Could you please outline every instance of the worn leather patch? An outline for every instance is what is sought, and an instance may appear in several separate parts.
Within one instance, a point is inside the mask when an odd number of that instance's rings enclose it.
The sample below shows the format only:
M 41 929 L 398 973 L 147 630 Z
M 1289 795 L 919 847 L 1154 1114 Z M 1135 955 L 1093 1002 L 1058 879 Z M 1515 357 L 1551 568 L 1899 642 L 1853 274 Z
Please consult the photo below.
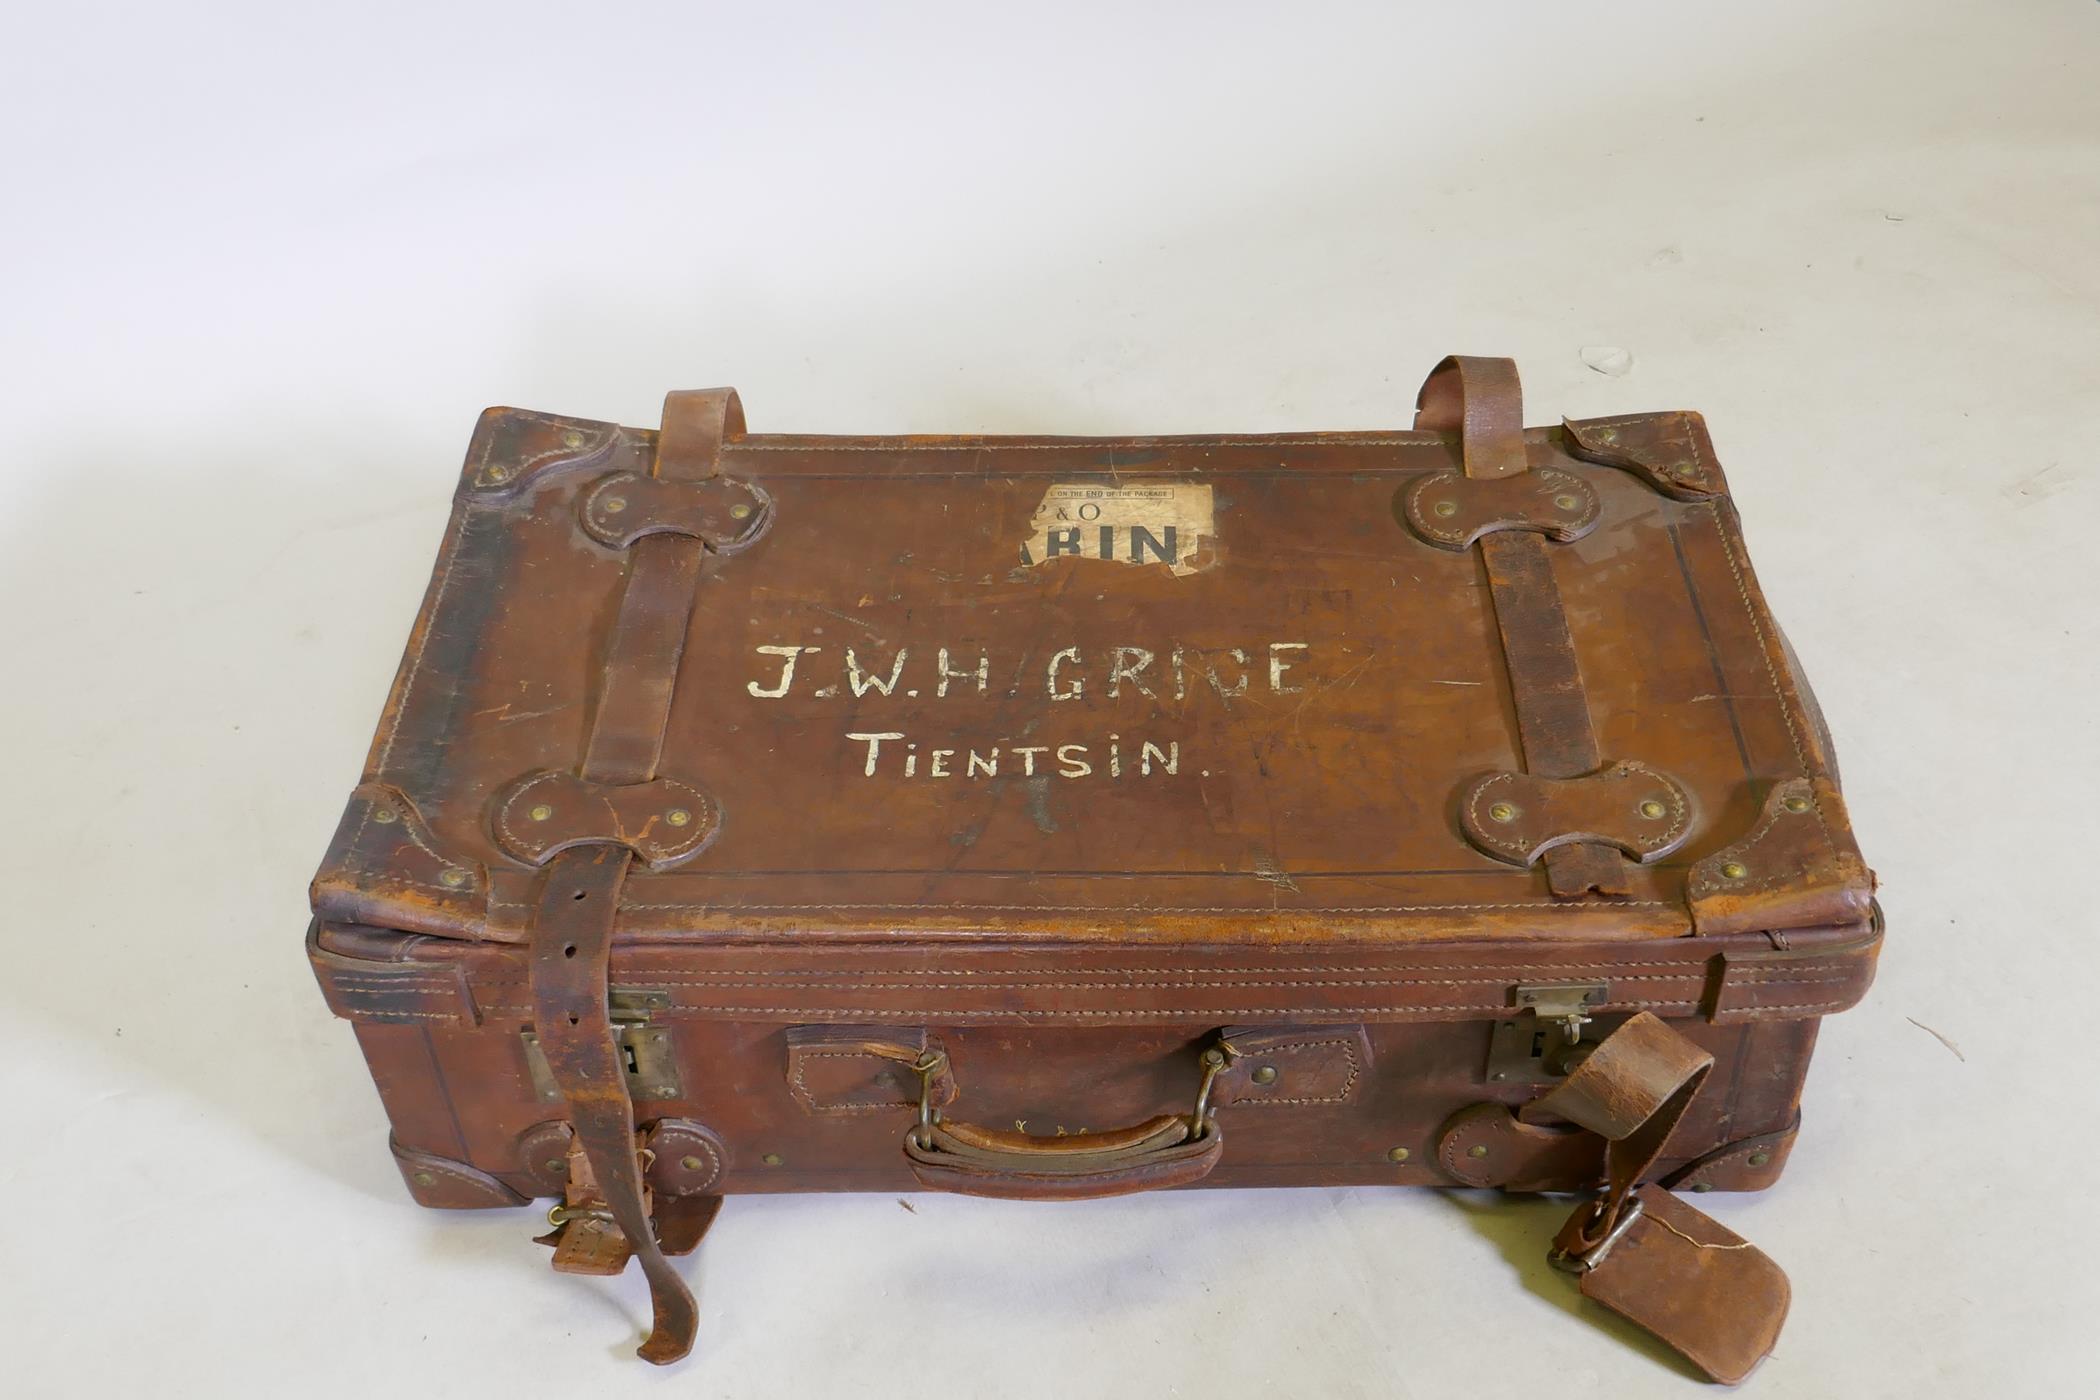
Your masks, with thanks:
M 484 412 L 472 440 L 458 498 L 503 506 L 553 477 L 612 458 L 625 443 L 624 430 L 614 424 L 565 418 L 512 408 L 492 408 Z
M 424 907 L 469 927 L 480 922 L 486 912 L 488 872 L 482 863 L 441 850 L 424 818 L 403 791 L 384 783 L 368 782 L 353 790 L 326 859 L 310 888 L 314 905 L 347 922 L 369 918 L 383 925 L 395 924 L 388 916 L 402 902 Z
M 721 1137 L 707 1126 L 689 1119 L 667 1118 L 654 1121 L 646 1130 L 646 1145 L 651 1157 L 647 1173 L 648 1182 L 662 1198 L 710 1194 L 718 1188 L 727 1170 L 729 1153 Z
M 1674 778 L 1638 763 L 1622 761 L 1582 777 L 1558 779 L 1505 771 L 1477 779 L 1462 791 L 1459 806 L 1461 823 L 1468 838 L 1486 853 L 1513 864 L 1529 865 L 1554 848 L 1578 842 L 1606 844 L 1645 864 L 1657 860 L 1680 846 L 1688 834 L 1694 810 L 1688 792 Z
M 1605 1141 L 1594 1133 L 1572 1125 L 1539 1125 L 1520 1120 L 1503 1103 L 1483 1102 L 1461 1110 L 1446 1122 L 1438 1138 L 1437 1163 L 1448 1176 L 1464 1185 L 1517 1191 L 1574 1190 L 1594 1186 L 1603 1180 Z
M 1562 420 L 1571 453 L 1579 458 L 1621 468 L 1641 477 L 1659 491 L 1678 500 L 1702 500 L 1726 490 L 1702 417 L 1692 412 L 1667 412 L 1588 420 Z
M 1831 829 L 1850 830 L 1843 803 L 1834 782 L 1804 777 L 1778 783 L 1766 797 L 1759 823 L 1749 836 L 1696 863 L 1687 876 L 1686 893 L 1696 933 L 1707 935 L 1859 923 L 1869 916 L 1873 882 L 1857 854 L 1832 840 Z
M 625 785 L 595 783 L 567 772 L 548 771 L 523 779 L 497 807 L 493 822 L 496 837 L 505 850 L 531 864 L 540 865 L 562 851 L 591 843 L 623 846 L 657 869 L 667 868 L 691 857 L 705 846 L 720 825 L 716 802 L 695 786 L 670 778 Z
M 406 1147 L 390 1135 L 389 1147 L 411 1195 L 420 1206 L 443 1209 L 479 1209 L 526 1205 L 527 1199 L 492 1175 L 461 1162 Z
M 1356 1094 L 1371 1063 L 1370 1041 L 1363 1026 L 1343 1026 L 1228 1029 L 1221 1036 L 1237 1053 L 1230 1066 L 1220 1074 L 1213 1087 L 1211 1101 L 1218 1105 L 1249 1106 L 1310 1106 L 1348 1103 Z
M 1595 489 L 1573 473 L 1547 468 L 1536 468 L 1513 476 L 1482 478 L 1451 470 L 1428 475 L 1399 493 L 1402 517 L 1410 529 L 1428 544 L 1453 551 L 1466 549 L 1484 535 L 1504 530 L 1531 531 L 1565 543 L 1582 537 L 1595 528 L 1601 517 L 1601 504 Z
M 787 1031 L 787 1083 L 791 1094 L 808 1113 L 851 1114 L 917 1109 L 920 1091 L 920 1078 L 912 1068 L 929 1046 L 924 1029 L 844 1026 L 799 1026 Z M 953 1074 L 945 1063 L 934 1079 L 934 1101 L 938 1106 L 954 1102 L 957 1090 Z
M 623 549 L 652 534 L 672 534 L 701 539 L 713 553 L 732 554 L 756 541 L 771 519 L 771 499 L 763 490 L 747 482 L 722 476 L 694 480 L 657 478 L 634 472 L 613 472 L 593 484 L 579 502 L 579 519 L 585 532 L 605 545 Z

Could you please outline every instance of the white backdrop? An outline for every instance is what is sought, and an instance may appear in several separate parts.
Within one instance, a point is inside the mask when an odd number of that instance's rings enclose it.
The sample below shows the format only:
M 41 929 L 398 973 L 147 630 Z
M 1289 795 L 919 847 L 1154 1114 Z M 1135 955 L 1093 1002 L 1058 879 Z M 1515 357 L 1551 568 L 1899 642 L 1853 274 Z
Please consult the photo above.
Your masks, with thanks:
M 689 1273 L 705 1313 L 697 1357 L 667 1373 L 634 1361 L 643 1283 L 552 1276 L 522 1214 L 443 1215 L 410 1206 L 385 1151 L 385 1124 L 348 1030 L 328 1017 L 300 956 L 305 886 L 356 773 L 424 581 L 473 415 L 492 402 L 651 425 L 666 388 L 735 383 L 757 431 L 1260 431 L 1400 426 L 1420 376 L 1447 351 L 1519 357 L 1534 421 L 1681 406 L 1708 413 L 1768 589 L 1831 714 L 1861 841 L 1885 881 L 1890 943 L 1868 1002 L 1827 1025 L 1787 1178 L 1768 1196 L 1701 1200 L 1792 1272 L 1795 1316 L 1755 1387 L 1775 1396 L 2040 1395 L 2088 1381 L 2094 1223 L 2093 1009 L 2095 429 L 2100 413 L 2100 6 L 2068 0 L 1774 0 L 1741 5 L 1500 3 L 1467 5 L 625 6 L 8 6 L 0 26 L 0 671 L 0 957 L 0 1329 L 9 1394 L 924 1396 L 1691 1394 L 1682 1369 L 1576 1298 L 1538 1256 L 1564 1206 L 1382 1190 L 1193 1193 L 1051 1208 L 918 1196 L 732 1200 Z M 1588 368 L 1584 347 L 1630 352 L 1623 375 Z

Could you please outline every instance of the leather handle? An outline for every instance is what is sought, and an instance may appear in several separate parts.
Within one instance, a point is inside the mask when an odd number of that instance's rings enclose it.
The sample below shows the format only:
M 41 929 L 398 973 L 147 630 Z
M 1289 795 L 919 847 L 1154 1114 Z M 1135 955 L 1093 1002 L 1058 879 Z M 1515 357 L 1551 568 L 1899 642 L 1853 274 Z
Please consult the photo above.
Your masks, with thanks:
M 1128 1127 L 1100 1132 L 1047 1136 L 944 1121 L 935 1105 L 939 1085 L 946 1081 L 947 1054 L 931 1049 L 913 1066 L 922 1082 L 919 1121 L 904 1135 L 903 1150 L 915 1178 L 927 1188 L 1005 1199 L 1089 1199 L 1190 1184 L 1209 1174 L 1222 1155 L 1223 1135 L 1210 1112 L 1211 1091 L 1231 1052 L 1215 1045 L 1202 1054 L 1203 1073 L 1192 1112 L 1159 1115 Z
M 915 1177 L 925 1187 L 970 1195 L 1010 1199 L 1089 1199 L 1190 1184 L 1205 1177 L 1218 1163 L 1224 1138 L 1214 1121 L 1197 1126 L 1189 1114 L 1169 1114 L 1111 1132 L 1048 1137 L 960 1124 L 938 1123 L 923 1131 L 916 1126 L 905 1136 L 904 1151 Z

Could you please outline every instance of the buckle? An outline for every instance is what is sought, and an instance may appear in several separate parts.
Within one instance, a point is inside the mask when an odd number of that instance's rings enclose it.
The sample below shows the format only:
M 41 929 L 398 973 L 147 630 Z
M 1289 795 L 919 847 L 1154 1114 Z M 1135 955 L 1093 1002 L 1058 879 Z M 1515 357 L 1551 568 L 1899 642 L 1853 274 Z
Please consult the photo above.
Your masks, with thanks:
M 1595 1269 L 1603 1262 L 1611 1250 L 1644 1213 L 1644 1205 L 1638 1197 L 1629 1195 L 1618 1220 L 1604 1237 L 1586 1249 L 1573 1252 L 1556 1247 L 1548 1251 L 1548 1259 L 1554 1268 L 1566 1273 L 1580 1275 Z M 1598 1199 L 1592 1206 L 1591 1224 L 1605 1211 L 1609 1196 Z

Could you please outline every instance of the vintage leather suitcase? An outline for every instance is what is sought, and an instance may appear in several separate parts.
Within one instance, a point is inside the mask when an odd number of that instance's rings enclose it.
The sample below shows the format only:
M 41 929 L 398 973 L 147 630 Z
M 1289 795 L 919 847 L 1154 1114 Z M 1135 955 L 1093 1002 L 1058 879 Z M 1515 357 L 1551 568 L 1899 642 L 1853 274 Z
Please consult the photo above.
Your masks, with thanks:
M 1672 1192 L 1767 1187 L 1787 1160 L 1818 1020 L 1864 994 L 1881 934 L 1821 715 L 1753 578 L 1726 485 L 1699 416 L 1667 411 L 1525 429 L 1510 362 L 1454 357 L 1428 379 L 1412 432 L 1111 439 L 749 435 L 732 391 L 671 394 L 660 431 L 492 408 L 474 431 L 444 545 L 364 772 L 314 885 L 309 955 L 331 1009 L 352 1022 L 384 1101 L 409 1194 L 433 1208 L 501 1207 L 551 1197 L 555 1267 L 614 1274 L 639 1255 L 656 1307 L 643 1357 L 668 1362 L 692 1346 L 695 1304 L 665 1256 L 690 1251 L 731 1192 L 922 1189 L 1066 1199 L 1181 1185 L 1466 1185 L 1585 1193 L 1552 1251 L 1585 1292 L 1656 1332 L 1716 1379 L 1739 1380 L 1772 1346 L 1789 1296 L 1774 1265 Z

